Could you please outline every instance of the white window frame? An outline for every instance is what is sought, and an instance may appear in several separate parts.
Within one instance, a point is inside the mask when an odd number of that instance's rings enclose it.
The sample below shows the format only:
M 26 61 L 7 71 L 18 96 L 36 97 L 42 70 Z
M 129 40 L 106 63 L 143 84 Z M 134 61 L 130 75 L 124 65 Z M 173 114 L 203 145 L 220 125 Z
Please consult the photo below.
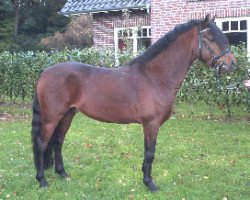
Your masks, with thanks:
M 247 34 L 247 47 L 248 57 L 250 61 L 250 17 L 231 17 L 229 18 L 219 18 L 215 19 L 216 24 L 222 31 L 222 26 L 223 22 L 229 22 L 229 26 L 229 30 L 227 31 L 223 31 L 223 33 L 238 32 L 246 32 Z M 239 22 L 243 20 L 246 20 L 247 22 L 247 29 L 245 30 L 240 30 L 240 28 L 238 25 L 238 30 L 231 30 L 231 25 L 230 25 L 231 23 L 230 22 L 233 21 L 237 21 Z
M 151 29 L 151 26 L 141 26 L 139 27 L 135 27 L 119 28 L 114 28 L 114 39 L 115 53 L 116 65 L 119 65 L 118 58 L 119 48 L 119 44 L 118 40 L 120 39 L 119 36 L 119 32 L 123 30 L 131 29 L 132 31 L 132 36 L 128 36 L 129 39 L 132 39 L 133 43 L 133 54 L 136 55 L 138 50 L 138 43 L 137 39 L 140 38 L 147 38 L 151 39 L 152 37 L 153 36 L 148 34 L 152 31 L 148 31 Z M 137 34 L 139 29 L 148 29 L 146 37 L 138 37 L 138 35 Z

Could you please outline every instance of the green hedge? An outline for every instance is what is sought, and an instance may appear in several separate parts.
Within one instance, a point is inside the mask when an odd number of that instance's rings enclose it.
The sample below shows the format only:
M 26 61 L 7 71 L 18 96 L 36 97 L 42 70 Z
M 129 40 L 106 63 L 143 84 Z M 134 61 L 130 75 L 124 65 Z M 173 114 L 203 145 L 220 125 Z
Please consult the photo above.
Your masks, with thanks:
M 66 49 L 62 51 L 40 52 L 25 52 L 18 53 L 4 52 L 0 54 L 0 99 L 10 98 L 11 100 L 20 99 L 31 99 L 34 93 L 34 89 L 36 81 L 41 71 L 48 67 L 52 65 L 60 62 L 71 61 L 82 62 L 95 65 L 101 66 L 105 66 L 114 67 L 115 63 L 114 55 L 111 51 L 107 49 L 103 50 L 99 50 L 94 48 L 87 48 L 89 49 L 77 50 L 70 50 Z
M 108 49 L 102 49 L 88 48 L 81 50 L 69 50 L 45 52 L 25 52 L 18 53 L 4 52 L 0 54 L 0 100 L 4 100 L 9 99 L 13 100 L 22 99 L 32 99 L 33 94 L 36 81 L 41 71 L 47 67 L 56 63 L 67 61 L 73 61 L 82 62 L 99 66 L 115 67 L 114 52 Z M 207 105 L 211 106 L 218 105 L 223 109 L 229 112 L 230 107 L 233 105 L 243 105 L 245 109 L 249 109 L 250 101 L 249 94 L 243 84 L 243 80 L 248 78 L 247 70 L 250 69 L 246 50 L 243 45 L 236 47 L 231 47 L 238 62 L 237 69 L 231 74 L 220 77 L 216 76 L 213 69 L 199 62 L 195 62 L 191 68 L 177 96 L 177 100 L 188 102 L 193 106 L 199 101 L 205 101 Z M 124 63 L 130 60 L 132 57 L 130 52 L 126 51 L 120 54 L 120 62 Z
M 178 101 L 184 101 L 189 102 L 192 107 L 199 101 L 204 101 L 207 105 L 211 107 L 218 106 L 230 116 L 231 114 L 231 106 L 243 106 L 243 110 L 250 110 L 250 95 L 243 83 L 243 80 L 250 79 L 249 75 L 250 63 L 248 62 L 247 53 L 244 45 L 240 45 L 237 47 L 231 47 L 233 53 L 237 61 L 237 66 L 236 70 L 228 74 L 220 75 L 216 74 L 214 69 L 200 62 L 196 62 L 192 65 L 186 78 L 178 94 Z

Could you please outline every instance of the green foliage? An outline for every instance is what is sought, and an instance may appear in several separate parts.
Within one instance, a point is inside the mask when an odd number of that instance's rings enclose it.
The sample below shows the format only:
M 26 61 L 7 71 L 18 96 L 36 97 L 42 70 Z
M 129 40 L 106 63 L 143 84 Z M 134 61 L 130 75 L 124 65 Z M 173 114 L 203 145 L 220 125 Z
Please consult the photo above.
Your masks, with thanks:
M 13 15 L 13 6 L 11 0 L 1 0 L 0 3 L 0 21 L 4 20 L 9 17 L 12 17 Z
M 205 101 L 208 106 L 212 108 L 218 105 L 230 118 L 231 112 L 231 105 L 243 105 L 247 111 L 250 109 L 250 97 L 249 93 L 243 83 L 244 80 L 249 79 L 247 74 L 250 67 L 247 56 L 247 53 L 244 45 L 240 45 L 237 47 L 231 47 L 237 61 L 237 69 L 231 73 L 227 74 L 223 74 L 220 76 L 216 74 L 214 69 L 211 68 L 206 65 L 199 62 L 195 62 L 191 68 L 178 94 L 178 101 L 185 101 L 189 102 L 192 107 L 199 101 Z
M 58 14 L 60 10 L 66 2 L 66 0 L 35 0 L 15 1 L 5 0 L 0 2 L 0 52 L 7 51 L 13 51 L 17 52 L 22 51 L 34 51 L 41 50 L 42 47 L 40 45 L 41 38 L 49 36 L 55 32 L 59 31 L 64 32 L 67 24 L 69 23 L 70 19 L 62 15 Z
M 56 30 L 51 28 L 46 30 L 51 32 L 55 32 L 55 34 L 47 36 L 42 38 L 39 44 L 43 50 L 49 51 L 52 49 L 62 50 L 66 48 L 72 49 L 79 48 L 88 47 L 92 46 L 92 16 L 88 15 L 84 15 L 76 17 L 71 17 L 71 21 L 70 22 L 65 28 L 65 30 L 58 32 L 60 31 L 54 31 Z M 48 20 L 53 26 L 51 27 L 56 27 L 54 23 L 60 24 L 61 19 L 56 19 L 57 21 L 55 22 L 55 17 L 53 18 L 49 18 Z
M 5 19 L 7 20 L 0 21 L 0 39 L 6 38 L 10 38 L 10 36 L 13 32 L 14 28 L 14 23 L 13 19 Z
M 4 52 L 0 54 L 0 98 L 21 99 L 32 98 L 36 81 L 38 78 L 41 71 L 51 65 L 62 62 L 69 61 L 81 62 L 102 67 L 102 66 L 115 67 L 115 56 L 113 51 L 109 49 L 86 48 L 81 50 L 75 49 L 71 50 L 67 49 L 60 51 L 55 50 L 48 53 L 44 51 L 38 52 L 34 52 L 30 51 L 25 53 L 16 53 Z M 232 47 L 232 49 L 238 62 L 237 68 L 232 74 L 223 75 L 220 77 L 216 75 L 213 69 L 198 62 L 194 63 L 189 72 L 177 96 L 178 102 L 189 102 L 192 108 L 193 109 L 197 102 L 204 101 L 210 109 L 212 115 L 214 108 L 218 106 L 230 117 L 232 113 L 231 106 L 243 106 L 246 111 L 250 108 L 250 96 L 243 84 L 243 80 L 247 79 L 247 70 L 249 70 L 249 64 L 246 57 L 247 53 L 243 46 L 238 47 Z M 121 65 L 132 59 L 132 50 L 128 48 L 119 54 L 119 61 Z
M 56 50 L 49 52 L 42 51 L 40 52 L 27 51 L 29 52 L 11 53 L 7 51 L 0 54 L 0 94 L 0 98 L 4 98 L 8 97 L 13 100 L 18 99 L 24 99 L 26 98 L 31 99 L 34 93 L 34 89 L 37 78 L 38 79 L 40 72 L 49 66 L 57 63 L 69 61 L 81 62 L 85 63 L 99 66 L 103 66 L 114 67 L 115 65 L 114 53 L 108 49 L 104 49 L 100 50 L 93 48 L 88 48 L 81 50 L 70 50 L 66 49 L 60 52 Z
M 14 30 L 14 22 L 13 11 L 13 7 L 11 3 L 11 1 L 7 0 L 5 1 L 0 1 L 0 52 L 1 52 L 7 49 L 10 49 L 12 45 L 12 37 Z
M 133 46 L 133 42 L 127 38 L 126 37 L 124 38 L 125 48 L 121 50 L 119 50 L 119 63 L 126 63 L 130 61 L 130 60 L 134 58 Z

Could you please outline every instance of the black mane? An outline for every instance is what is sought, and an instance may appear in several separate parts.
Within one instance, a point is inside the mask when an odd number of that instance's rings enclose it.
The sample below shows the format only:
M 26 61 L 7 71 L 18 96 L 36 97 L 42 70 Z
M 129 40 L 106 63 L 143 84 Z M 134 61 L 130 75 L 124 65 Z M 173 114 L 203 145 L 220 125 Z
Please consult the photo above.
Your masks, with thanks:
M 169 47 L 172 42 L 176 40 L 179 35 L 183 33 L 202 22 L 201 20 L 192 20 L 186 23 L 176 25 L 174 29 L 168 32 L 162 37 L 152 45 L 143 53 L 132 60 L 127 64 L 131 65 L 137 63 L 143 64 L 151 60 L 158 54 L 165 49 Z

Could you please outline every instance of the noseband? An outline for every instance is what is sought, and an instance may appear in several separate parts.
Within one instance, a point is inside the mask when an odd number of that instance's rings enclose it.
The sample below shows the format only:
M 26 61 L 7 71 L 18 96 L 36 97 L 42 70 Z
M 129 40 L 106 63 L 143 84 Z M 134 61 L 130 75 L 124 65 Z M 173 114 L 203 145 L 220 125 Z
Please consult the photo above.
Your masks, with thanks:
M 200 59 L 203 60 L 205 60 L 202 57 L 202 48 L 203 44 L 204 46 L 208 51 L 212 59 L 212 61 L 211 65 L 214 66 L 215 69 L 218 70 L 219 74 L 221 73 L 222 68 L 225 68 L 225 62 L 229 56 L 229 54 L 228 53 L 232 51 L 228 48 L 227 48 L 218 55 L 216 56 L 214 52 L 208 44 L 203 38 L 203 33 L 209 30 L 209 28 L 202 30 L 201 31 L 199 26 L 199 49 Z M 224 60 L 225 61 L 219 62 L 218 62 L 220 58 L 226 55 L 227 53 L 227 55 Z

